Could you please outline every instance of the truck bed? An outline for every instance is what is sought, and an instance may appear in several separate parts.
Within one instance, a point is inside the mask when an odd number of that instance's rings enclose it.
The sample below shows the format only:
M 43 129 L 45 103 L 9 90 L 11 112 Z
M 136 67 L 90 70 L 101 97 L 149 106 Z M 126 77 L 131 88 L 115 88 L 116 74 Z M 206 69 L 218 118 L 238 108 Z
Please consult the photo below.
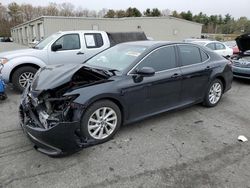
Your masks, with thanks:
M 132 41 L 139 41 L 148 40 L 144 32 L 107 32 L 108 37 L 109 37 L 111 47 L 112 46 L 113 46 L 120 43 Z

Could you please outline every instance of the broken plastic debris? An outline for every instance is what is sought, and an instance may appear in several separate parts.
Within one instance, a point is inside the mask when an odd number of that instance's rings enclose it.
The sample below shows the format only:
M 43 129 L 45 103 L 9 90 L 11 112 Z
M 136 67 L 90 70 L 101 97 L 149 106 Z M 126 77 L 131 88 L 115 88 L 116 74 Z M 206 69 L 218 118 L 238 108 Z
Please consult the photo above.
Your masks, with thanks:
M 248 140 L 245 136 L 241 135 L 238 137 L 238 139 L 239 141 L 244 142 L 248 141 Z

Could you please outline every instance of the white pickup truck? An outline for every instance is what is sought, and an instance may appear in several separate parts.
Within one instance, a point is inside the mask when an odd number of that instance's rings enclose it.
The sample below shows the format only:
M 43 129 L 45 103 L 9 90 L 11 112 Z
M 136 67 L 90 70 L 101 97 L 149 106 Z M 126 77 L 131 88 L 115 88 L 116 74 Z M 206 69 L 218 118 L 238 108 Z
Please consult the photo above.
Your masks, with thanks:
M 68 31 L 58 32 L 48 37 L 37 44 L 34 48 L 12 51 L 0 53 L 0 62 L 4 64 L 2 72 L 3 77 L 6 83 L 13 83 L 16 90 L 22 91 L 26 86 L 33 78 L 37 70 L 42 67 L 47 65 L 56 64 L 81 63 L 99 52 L 104 50 L 116 44 L 123 42 L 132 41 L 147 40 L 146 35 L 142 32 L 134 32 L 114 33 L 110 33 L 102 31 L 88 31 L 85 30 L 81 31 Z

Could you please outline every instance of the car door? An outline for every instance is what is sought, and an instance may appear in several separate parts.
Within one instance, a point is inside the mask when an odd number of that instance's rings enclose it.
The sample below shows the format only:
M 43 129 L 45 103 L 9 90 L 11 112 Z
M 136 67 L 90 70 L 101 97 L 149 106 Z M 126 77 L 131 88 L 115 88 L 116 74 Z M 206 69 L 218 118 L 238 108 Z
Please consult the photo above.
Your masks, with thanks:
M 51 46 L 48 50 L 49 64 L 58 64 L 81 63 L 84 61 L 84 55 L 83 48 L 81 42 L 81 36 L 77 33 L 70 33 L 72 34 L 67 34 L 63 35 L 51 45 Z M 61 48 L 55 51 L 52 50 L 52 47 L 56 45 L 61 45 Z
M 84 46 L 83 46 L 85 53 L 85 58 L 87 59 L 100 52 L 109 47 L 111 46 L 108 46 L 108 42 L 106 41 L 105 40 L 104 36 L 100 33 L 92 32 L 94 33 L 84 33 L 82 37 L 83 37 Z
M 141 95 L 141 98 L 137 97 L 137 100 L 135 101 L 135 105 L 131 106 L 129 110 L 131 118 L 136 118 L 136 116 L 140 116 L 144 115 L 151 114 L 166 110 L 178 105 L 180 100 L 181 78 L 181 73 L 180 69 L 177 65 L 176 56 L 176 50 L 174 46 L 166 46 L 158 48 L 149 54 L 134 68 L 134 72 L 144 67 L 152 67 L 156 71 L 154 76 L 145 77 L 138 83 L 135 82 L 134 84 L 137 88 L 141 88 L 133 96 Z
M 196 46 L 186 44 L 188 45 L 180 44 L 182 45 L 178 45 L 179 59 L 181 66 L 182 81 L 181 92 L 181 100 L 183 105 L 195 102 L 203 99 L 205 91 L 207 87 L 209 81 L 209 77 L 212 71 L 208 61 L 209 60 L 209 56 L 200 48 Z

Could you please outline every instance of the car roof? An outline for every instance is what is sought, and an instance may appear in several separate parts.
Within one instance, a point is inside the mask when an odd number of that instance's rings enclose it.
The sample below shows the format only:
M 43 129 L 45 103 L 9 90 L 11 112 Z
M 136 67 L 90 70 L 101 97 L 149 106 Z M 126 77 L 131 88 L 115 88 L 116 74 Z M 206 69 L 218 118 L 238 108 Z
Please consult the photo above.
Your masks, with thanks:
M 107 33 L 103 31 L 91 30 L 73 30 L 69 31 L 59 31 L 55 33 L 64 34 L 79 33 Z
M 121 44 L 123 44 L 138 45 L 147 47 L 151 47 L 155 46 L 154 47 L 166 45 L 175 44 L 191 44 L 193 43 L 189 43 L 174 41 L 154 41 L 148 40 L 146 41 L 140 41 L 126 42 Z
M 211 43 L 223 43 L 219 41 L 217 41 L 203 40 L 199 40 L 197 41 L 193 41 L 190 43 L 203 43 L 205 45 Z

